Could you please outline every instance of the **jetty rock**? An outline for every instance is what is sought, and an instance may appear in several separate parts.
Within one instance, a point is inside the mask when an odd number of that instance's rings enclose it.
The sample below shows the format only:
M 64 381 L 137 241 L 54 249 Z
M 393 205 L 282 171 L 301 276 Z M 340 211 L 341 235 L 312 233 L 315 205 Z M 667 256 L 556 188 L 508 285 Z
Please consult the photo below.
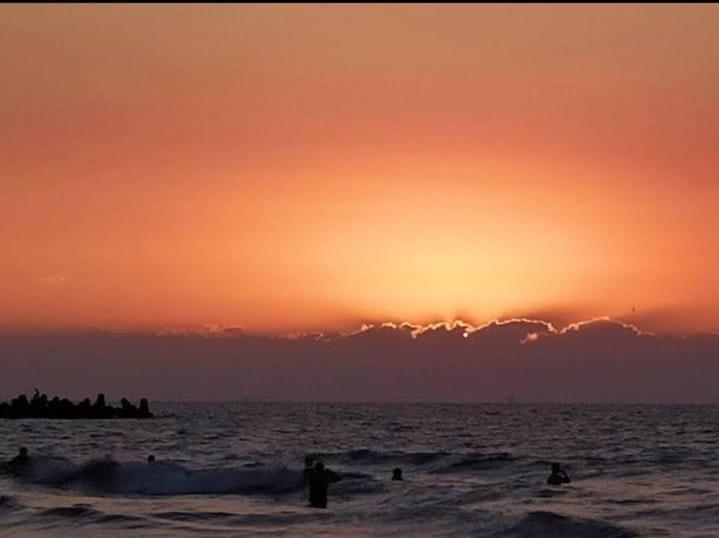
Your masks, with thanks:
M 153 418 L 154 414 L 149 411 L 149 404 L 146 398 L 141 399 L 139 407 L 132 404 L 127 398 L 122 398 L 120 407 L 114 407 L 107 404 L 103 393 L 98 394 L 94 404 L 88 397 L 76 404 L 66 398 L 62 399 L 56 396 L 50 399 L 36 389 L 33 398 L 29 400 L 25 394 L 21 394 L 9 402 L 0 402 L 0 418 L 9 419 L 26 419 L 30 418 L 45 419 L 105 419 L 128 418 L 140 419 Z

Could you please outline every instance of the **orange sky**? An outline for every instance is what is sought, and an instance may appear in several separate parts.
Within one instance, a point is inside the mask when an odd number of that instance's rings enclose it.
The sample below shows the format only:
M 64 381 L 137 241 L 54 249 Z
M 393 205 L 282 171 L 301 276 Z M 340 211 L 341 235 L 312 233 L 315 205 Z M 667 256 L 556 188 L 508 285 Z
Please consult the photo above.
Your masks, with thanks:
M 719 215 L 719 5 L 374 5 L 252 6 L 0 5 L 0 328 L 70 328 L 149 329 L 214 325 L 278 331 L 355 327 L 363 321 L 465 319 L 475 323 L 496 317 L 527 316 L 570 321 L 608 314 L 661 331 L 719 330 Z

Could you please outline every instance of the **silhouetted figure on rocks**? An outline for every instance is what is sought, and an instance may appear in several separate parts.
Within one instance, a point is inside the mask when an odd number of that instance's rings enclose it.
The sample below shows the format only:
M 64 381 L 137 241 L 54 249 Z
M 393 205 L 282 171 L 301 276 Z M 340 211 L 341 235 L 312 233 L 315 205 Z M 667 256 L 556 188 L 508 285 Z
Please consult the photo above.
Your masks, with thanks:
M 572 482 L 571 481 L 567 474 L 561 467 L 559 463 L 552 463 L 551 469 L 551 473 L 547 480 L 547 485 L 560 485 Z
M 156 460 L 155 456 L 151 454 L 151 455 L 148 456 L 147 461 L 149 463 L 154 463 Z
M 310 476 L 309 487 L 309 501 L 311 506 L 317 508 L 327 508 L 328 487 L 330 483 L 334 483 L 340 481 L 341 477 L 336 473 L 325 468 L 323 462 L 317 462 Z
M 35 387 L 34 394 L 29 405 L 30 405 L 29 416 L 34 418 L 43 416 L 47 407 L 47 396 L 44 394 L 41 395 L 38 389 Z
M 394 481 L 403 481 L 402 473 L 402 469 L 400 468 L 394 468 L 392 472 L 392 476 L 391 480 Z

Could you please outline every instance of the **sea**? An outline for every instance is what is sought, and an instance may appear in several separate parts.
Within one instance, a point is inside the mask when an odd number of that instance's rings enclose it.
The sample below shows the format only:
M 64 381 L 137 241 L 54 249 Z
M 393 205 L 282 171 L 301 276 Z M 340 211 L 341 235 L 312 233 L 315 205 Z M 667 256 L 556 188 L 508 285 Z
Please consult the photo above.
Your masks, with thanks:
M 145 536 L 154 537 L 257 536 L 477 536 L 493 538 L 623 538 L 636 537 L 719 538 L 719 406 L 521 404 L 277 403 L 230 402 L 226 403 L 154 403 L 155 420 L 0 420 L 0 461 L 10 460 L 21 446 L 27 447 L 34 462 L 23 477 L 0 473 L 0 536 L 25 537 Z M 309 453 L 342 476 L 342 481 L 330 485 L 327 509 L 309 508 L 303 478 L 304 457 Z M 551 463 L 557 461 L 565 468 L 573 482 L 559 487 L 546 485 Z M 395 467 L 403 469 L 404 481 L 389 480 Z

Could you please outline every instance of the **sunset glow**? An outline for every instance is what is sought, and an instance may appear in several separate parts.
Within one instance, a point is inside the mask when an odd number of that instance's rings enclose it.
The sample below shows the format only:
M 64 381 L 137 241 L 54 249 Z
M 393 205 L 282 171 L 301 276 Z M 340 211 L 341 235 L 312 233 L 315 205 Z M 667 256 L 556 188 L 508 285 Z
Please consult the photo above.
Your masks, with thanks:
M 527 317 L 565 324 L 607 315 L 651 331 L 691 332 L 719 330 L 719 252 L 715 230 L 719 228 L 719 85 L 719 6 L 419 5 L 49 6 L 3 6 L 0 24 L 0 326 L 4 329 L 160 329 L 240 326 L 258 332 L 355 329 L 363 323 L 465 321 L 476 326 L 492 319 Z
M 527 538 L 719 537 L 719 237 L 719 4 L 508 3 L 246 3 L 31 3 L 0 6 L 0 536 L 47 537 L 372 536 Z

